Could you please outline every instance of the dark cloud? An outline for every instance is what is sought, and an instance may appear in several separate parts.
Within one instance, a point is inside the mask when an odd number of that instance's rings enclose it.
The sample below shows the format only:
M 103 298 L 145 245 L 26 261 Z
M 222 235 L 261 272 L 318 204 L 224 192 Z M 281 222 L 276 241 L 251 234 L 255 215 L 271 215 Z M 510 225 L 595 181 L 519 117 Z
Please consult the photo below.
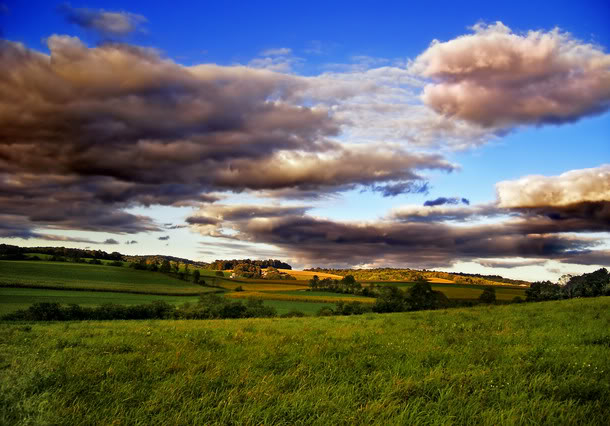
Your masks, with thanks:
M 116 240 L 112 238 L 108 238 L 110 239 L 106 239 L 103 243 L 104 244 L 108 244 L 115 245 L 120 243 Z
M 330 139 L 339 133 L 341 124 L 324 107 L 308 108 L 299 101 L 314 82 L 299 77 L 243 67 L 224 67 L 213 65 L 185 67 L 162 58 L 153 50 L 115 43 L 89 49 L 76 38 L 55 35 L 48 38 L 49 56 L 8 41 L 0 41 L 0 67 L 9 71 L 0 82 L 0 206 L 10 214 L 27 217 L 31 226 L 129 233 L 160 230 L 150 218 L 126 213 L 125 209 L 140 205 L 196 206 L 220 200 L 214 193 L 252 191 L 322 196 L 362 186 L 389 195 L 416 190 L 422 181 L 421 171 L 431 169 L 452 171 L 455 167 L 439 155 L 409 153 L 393 146 L 379 145 L 376 151 L 337 143 Z
M 185 220 L 188 224 L 193 225 L 215 225 L 221 222 L 217 219 L 209 217 L 199 216 L 190 216 L 192 217 L 187 217 Z
M 146 20 L 144 16 L 123 11 L 107 11 L 102 9 L 74 8 L 67 4 L 63 4 L 58 9 L 70 23 L 76 24 L 82 28 L 95 31 L 103 36 L 124 36 L 136 31 Z
M 305 216 L 287 216 L 280 218 L 268 218 L 263 221 L 257 219 L 233 223 L 233 229 L 240 233 L 238 238 L 271 244 L 280 248 L 306 264 L 345 266 L 363 264 L 400 265 L 418 267 L 446 267 L 460 260 L 511 257 L 559 259 L 568 253 L 587 249 L 596 244 L 588 238 L 567 238 L 559 235 L 534 233 L 535 227 L 524 230 L 521 223 L 459 227 L 435 223 L 403 223 L 389 222 L 367 223 L 345 223 Z
M 470 203 L 468 199 L 464 198 L 453 197 L 449 198 L 443 197 L 439 197 L 433 200 L 429 200 L 425 201 L 424 206 L 438 206 L 447 204 L 456 205 L 460 204 L 469 205 Z
M 573 263 L 587 265 L 599 265 L 603 266 L 610 267 L 610 250 L 598 250 L 594 251 L 590 250 L 584 250 L 580 251 L 574 252 L 569 253 L 560 260 L 567 263 Z
M 125 244 L 130 245 L 137 244 L 138 242 L 134 240 L 129 240 L 131 241 L 126 241 Z
M 162 241 L 166 241 L 170 239 L 170 236 L 169 235 L 165 235 L 167 236 L 162 236 L 157 238 Z
M 372 186 L 371 190 L 375 192 L 379 192 L 385 197 L 392 197 L 403 194 L 412 193 L 428 193 L 429 189 L 429 183 L 424 181 L 419 182 L 415 181 L 413 182 L 402 182 L 393 184 L 389 183 L 384 185 L 380 185 Z
M 479 24 L 473 27 L 474 33 L 445 42 L 434 41 L 427 50 L 418 57 L 410 67 L 411 71 L 433 80 L 431 84 L 426 85 L 422 98 L 423 102 L 442 115 L 467 121 L 488 128 L 508 128 L 523 124 L 555 124 L 575 121 L 583 117 L 607 111 L 610 105 L 610 74 L 608 70 L 610 58 L 599 46 L 585 43 L 557 29 L 549 31 L 530 31 L 525 34 L 516 34 L 500 22 L 490 25 Z

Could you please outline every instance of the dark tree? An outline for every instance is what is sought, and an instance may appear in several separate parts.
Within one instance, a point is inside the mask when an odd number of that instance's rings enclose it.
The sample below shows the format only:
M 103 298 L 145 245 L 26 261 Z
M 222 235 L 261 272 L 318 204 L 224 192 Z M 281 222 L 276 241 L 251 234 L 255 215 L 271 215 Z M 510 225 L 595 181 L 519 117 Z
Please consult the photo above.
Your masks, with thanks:
M 486 287 L 483 291 L 479 298 L 479 301 L 483 303 L 489 303 L 487 304 L 495 303 L 496 299 L 496 289 L 493 287 Z

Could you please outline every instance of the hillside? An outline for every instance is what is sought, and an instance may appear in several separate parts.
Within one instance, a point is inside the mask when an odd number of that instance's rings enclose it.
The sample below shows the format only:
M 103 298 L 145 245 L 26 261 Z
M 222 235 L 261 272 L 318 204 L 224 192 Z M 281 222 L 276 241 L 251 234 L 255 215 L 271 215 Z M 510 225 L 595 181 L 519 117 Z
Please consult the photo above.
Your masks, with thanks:
M 1 324 L 0 339 L 3 343 L 0 376 L 0 424 L 197 424 L 203 421 L 208 424 L 472 424 L 606 424 L 610 405 L 610 297 L 542 303 L 350 317 L 192 321 L 157 321 Z
M 425 277 L 429 282 L 487 285 L 507 285 L 530 286 L 529 282 L 521 280 L 514 280 L 495 275 L 491 276 L 487 275 L 456 273 L 452 273 L 436 271 L 409 269 L 386 268 L 364 269 L 339 269 L 317 268 L 311 268 L 305 270 L 315 273 L 321 273 L 338 275 L 343 277 L 347 275 L 352 275 L 357 281 L 416 281 L 418 277 Z

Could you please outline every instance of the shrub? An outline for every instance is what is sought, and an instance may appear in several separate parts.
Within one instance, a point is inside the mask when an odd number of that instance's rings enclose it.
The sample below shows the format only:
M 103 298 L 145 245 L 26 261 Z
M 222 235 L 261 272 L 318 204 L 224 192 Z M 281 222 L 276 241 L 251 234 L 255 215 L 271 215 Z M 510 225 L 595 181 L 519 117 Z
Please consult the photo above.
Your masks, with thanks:
M 494 287 L 488 287 L 484 288 L 483 292 L 479 297 L 479 301 L 483 303 L 488 303 L 486 304 L 494 303 L 496 300 L 496 292 Z

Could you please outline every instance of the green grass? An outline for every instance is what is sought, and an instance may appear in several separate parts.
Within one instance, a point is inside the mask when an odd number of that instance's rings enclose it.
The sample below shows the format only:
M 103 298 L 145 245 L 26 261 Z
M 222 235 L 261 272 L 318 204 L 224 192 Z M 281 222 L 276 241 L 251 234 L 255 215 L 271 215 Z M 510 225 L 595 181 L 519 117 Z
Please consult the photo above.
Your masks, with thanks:
M 264 300 L 264 305 L 272 307 L 276 309 L 278 315 L 284 314 L 294 310 L 302 312 L 307 315 L 315 315 L 321 308 L 326 307 L 333 308 L 336 306 L 331 303 L 305 302 L 296 301 L 272 300 Z
M 610 412 L 610 297 L 541 303 L 475 307 L 466 309 L 344 317 L 199 321 L 132 321 L 31 324 L 5 323 L 0 325 L 0 424 L 289 424 L 380 424 L 467 424 L 510 425 L 607 424 Z
M 160 294 L 171 294 L 194 295 L 206 291 L 203 287 L 190 282 L 182 281 L 170 276 L 156 272 L 142 271 L 124 267 L 118 267 L 72 263 L 36 261 L 0 261 L 0 286 L 5 285 L 32 286 L 63 289 L 78 289 L 102 291 L 115 291 Z
M 145 304 L 160 300 L 174 304 L 182 304 L 188 302 L 195 303 L 199 300 L 199 296 L 174 296 L 152 295 L 122 293 L 61 290 L 35 289 L 23 288 L 0 288 L 0 316 L 21 309 L 26 309 L 34 303 L 51 302 L 63 304 L 77 304 L 83 306 L 94 306 L 109 303 L 126 305 L 137 304 Z

